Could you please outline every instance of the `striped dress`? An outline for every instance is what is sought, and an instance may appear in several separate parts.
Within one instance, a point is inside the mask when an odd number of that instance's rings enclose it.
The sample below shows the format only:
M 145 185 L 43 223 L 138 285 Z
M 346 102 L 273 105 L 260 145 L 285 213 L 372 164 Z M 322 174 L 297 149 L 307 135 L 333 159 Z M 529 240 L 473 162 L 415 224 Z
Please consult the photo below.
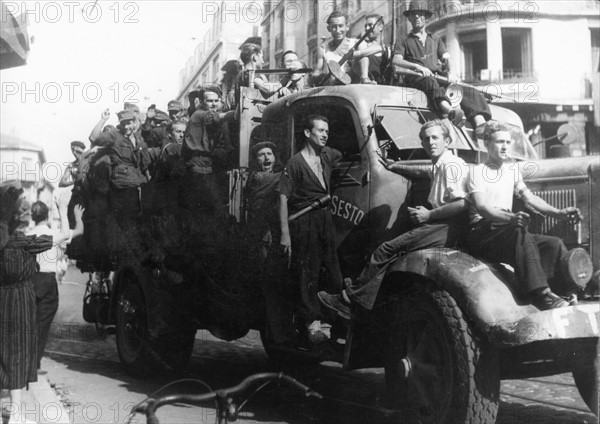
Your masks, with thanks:
M 52 236 L 25 236 L 19 233 L 6 237 L 6 227 L 3 226 L 0 231 L 4 233 L 1 238 L 0 250 L 0 389 L 12 390 L 25 388 L 29 382 L 37 382 L 37 338 L 36 301 L 31 278 L 37 272 L 36 255 L 52 247 Z M 2 248 L 3 243 L 7 244 Z

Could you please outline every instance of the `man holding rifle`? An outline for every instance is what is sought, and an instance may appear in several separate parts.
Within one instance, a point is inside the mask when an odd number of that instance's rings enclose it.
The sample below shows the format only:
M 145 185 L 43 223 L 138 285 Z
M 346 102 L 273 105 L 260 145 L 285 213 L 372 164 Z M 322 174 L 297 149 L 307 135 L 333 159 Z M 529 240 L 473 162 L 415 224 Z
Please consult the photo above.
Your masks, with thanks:
M 427 19 L 432 16 L 432 12 L 421 7 L 417 1 L 411 1 L 409 9 L 403 12 L 411 24 L 412 30 L 408 36 L 396 44 L 394 51 L 393 64 L 403 70 L 405 84 L 425 92 L 428 97 L 438 109 L 443 117 L 448 117 L 455 125 L 460 126 L 464 124 L 463 120 L 464 114 L 472 123 L 474 128 L 479 127 L 491 118 L 491 113 L 489 107 L 482 94 L 473 87 L 461 86 L 463 90 L 463 97 L 460 105 L 462 109 L 452 107 L 451 102 L 435 77 L 443 71 L 443 63 L 448 71 L 448 61 L 450 56 L 442 40 L 434 36 L 425 30 Z
M 331 213 L 326 203 L 317 201 L 330 193 L 330 178 L 332 167 L 341 157 L 340 152 L 327 146 L 329 127 L 327 118 L 320 115 L 309 115 L 306 119 L 303 132 L 305 139 L 305 146 L 289 160 L 282 174 L 278 190 L 280 194 L 280 206 L 281 246 L 290 263 L 293 288 L 297 315 L 302 324 L 296 327 L 305 336 L 317 336 L 320 330 L 321 310 L 317 294 L 323 284 L 319 280 L 321 266 L 325 266 L 330 276 L 327 292 L 341 293 L 342 277 L 336 250 L 335 230 Z

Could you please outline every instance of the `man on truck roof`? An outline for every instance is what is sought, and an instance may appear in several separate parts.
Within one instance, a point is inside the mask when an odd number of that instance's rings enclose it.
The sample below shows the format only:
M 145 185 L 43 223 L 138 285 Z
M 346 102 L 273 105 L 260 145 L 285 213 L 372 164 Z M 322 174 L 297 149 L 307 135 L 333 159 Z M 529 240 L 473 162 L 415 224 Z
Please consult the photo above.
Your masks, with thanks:
M 452 141 L 449 130 L 445 123 L 438 119 L 425 123 L 421 128 L 419 135 L 424 149 L 431 158 L 433 165 L 431 170 L 425 170 L 421 167 L 390 161 L 386 162 L 387 169 L 404 176 L 425 176 L 429 173 L 432 181 L 428 200 L 432 209 L 422 206 L 409 209 L 410 219 L 417 227 L 381 244 L 371 256 L 369 262 L 356 280 L 346 279 L 346 289 L 340 294 L 332 295 L 322 291 L 318 293 L 321 303 L 345 319 L 350 319 L 350 304 L 358 305 L 365 310 L 372 310 L 388 266 L 402 254 L 426 248 L 450 247 L 455 245 L 459 236 L 467 227 L 467 180 L 468 170 L 464 161 L 454 155 L 447 149 Z
M 462 86 L 463 97 L 459 108 L 453 108 L 450 100 L 446 95 L 445 90 L 434 77 L 437 74 L 442 74 L 445 68 L 449 72 L 449 55 L 443 41 L 426 30 L 427 19 L 432 16 L 432 12 L 422 7 L 419 2 L 412 0 L 409 9 L 403 12 L 411 24 L 412 29 L 408 36 L 398 42 L 394 49 L 393 64 L 421 75 L 404 75 L 404 82 L 408 85 L 424 92 L 443 116 L 448 118 L 456 125 L 461 126 L 464 115 L 471 121 L 475 129 L 491 118 L 491 112 L 487 103 L 480 92 L 472 87 Z
M 320 75 L 329 71 L 327 64 L 330 61 L 339 62 L 354 46 L 358 40 L 346 36 L 348 29 L 348 18 L 342 11 L 334 11 L 329 16 L 327 20 L 327 28 L 331 35 L 331 38 L 322 44 L 318 50 L 318 56 L 313 75 L 313 78 L 319 77 Z M 370 79 L 368 75 L 369 65 L 369 61 L 367 57 L 362 57 L 355 60 L 350 60 L 343 63 L 341 69 L 351 77 L 352 82 L 364 84 L 375 84 Z M 361 49 L 360 44 L 356 49 Z

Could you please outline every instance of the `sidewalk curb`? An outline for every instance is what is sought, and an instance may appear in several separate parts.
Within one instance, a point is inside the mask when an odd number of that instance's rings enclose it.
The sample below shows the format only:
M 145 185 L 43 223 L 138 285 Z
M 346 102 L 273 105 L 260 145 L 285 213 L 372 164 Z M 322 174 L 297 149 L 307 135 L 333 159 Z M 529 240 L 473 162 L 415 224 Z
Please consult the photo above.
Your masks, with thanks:
M 69 414 L 52 388 L 44 375 L 38 375 L 38 381 L 34 383 L 30 383 L 29 391 L 24 392 L 24 399 L 29 406 L 27 411 L 36 411 L 36 422 L 40 423 L 66 424 L 70 424 Z M 33 401 L 33 405 L 29 404 Z

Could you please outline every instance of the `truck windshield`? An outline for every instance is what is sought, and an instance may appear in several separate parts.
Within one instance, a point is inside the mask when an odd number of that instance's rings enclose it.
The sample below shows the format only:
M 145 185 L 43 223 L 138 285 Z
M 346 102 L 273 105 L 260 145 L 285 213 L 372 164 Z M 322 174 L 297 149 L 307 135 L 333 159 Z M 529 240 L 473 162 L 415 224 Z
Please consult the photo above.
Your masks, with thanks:
M 418 135 L 422 124 L 427 121 L 436 119 L 436 114 L 426 109 L 422 109 L 393 106 L 383 106 L 377 105 L 377 114 L 381 118 L 381 125 L 377 133 L 380 142 L 389 140 L 393 143 L 396 159 L 408 160 L 429 159 L 423 148 Z M 457 154 L 468 162 L 476 163 L 485 160 L 487 152 L 482 138 L 475 139 L 472 129 L 469 124 L 463 128 L 466 136 L 446 119 L 443 120 L 450 129 L 452 141 L 449 148 L 456 150 Z M 509 128 L 513 139 L 511 156 L 520 161 L 525 160 L 537 159 L 536 153 L 520 126 L 505 121 Z

